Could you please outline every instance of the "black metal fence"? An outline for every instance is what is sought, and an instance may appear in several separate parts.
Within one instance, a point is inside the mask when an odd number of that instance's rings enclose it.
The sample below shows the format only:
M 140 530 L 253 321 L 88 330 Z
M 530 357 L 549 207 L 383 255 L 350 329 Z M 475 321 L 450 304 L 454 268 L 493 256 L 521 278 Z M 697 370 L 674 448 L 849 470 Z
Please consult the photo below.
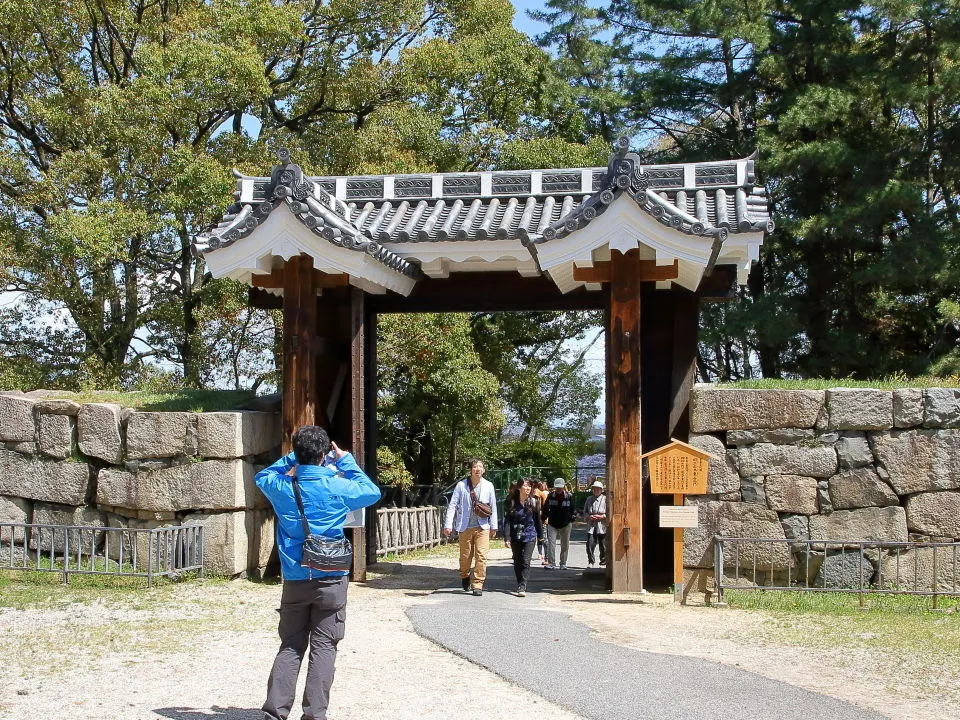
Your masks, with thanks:
M 714 575 L 718 602 L 723 602 L 723 591 L 731 589 L 750 591 L 775 590 L 809 592 L 836 592 L 859 593 L 861 606 L 866 595 L 873 593 L 932 596 L 934 609 L 942 596 L 960 597 L 960 543 L 866 541 L 862 540 L 828 540 L 727 537 L 715 536 Z
M 145 577 L 149 587 L 157 576 L 173 578 L 188 572 L 203 573 L 204 546 L 203 527 L 198 525 L 177 526 L 151 529 L 0 522 L 0 570 L 22 570 L 60 573 L 65 583 L 74 574 Z

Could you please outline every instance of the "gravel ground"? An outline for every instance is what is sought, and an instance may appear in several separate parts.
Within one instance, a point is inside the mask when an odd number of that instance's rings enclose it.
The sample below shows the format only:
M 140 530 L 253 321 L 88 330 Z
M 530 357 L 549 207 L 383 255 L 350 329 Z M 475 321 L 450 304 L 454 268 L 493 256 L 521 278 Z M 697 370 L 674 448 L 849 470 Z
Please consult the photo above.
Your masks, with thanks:
M 267 674 L 277 647 L 275 610 L 281 593 L 279 585 L 234 581 L 182 584 L 169 589 L 157 599 L 144 591 L 130 593 L 123 605 L 112 600 L 45 610 L 0 609 L 0 720 L 134 720 L 164 718 L 179 720 L 259 720 Z M 417 634 L 406 612 L 455 599 L 456 559 L 448 555 L 383 566 L 366 584 L 351 585 L 346 637 L 341 644 L 330 710 L 331 720 L 363 720 L 386 717 L 396 720 L 471 720 L 490 717 L 572 719 L 581 716 L 444 649 Z M 491 607 L 515 600 L 526 611 L 561 612 L 594 631 L 591 639 L 650 653 L 708 659 L 831 696 L 897 720 L 943 720 L 960 717 L 960 703 L 917 696 L 900 676 L 884 671 L 884 657 L 784 646 L 757 641 L 757 615 L 742 611 L 681 607 L 660 596 L 613 596 L 596 591 L 596 571 L 570 570 L 569 581 L 550 575 L 553 586 L 522 599 L 487 592 L 482 599 L 461 595 L 465 612 L 491 600 Z M 493 575 L 509 579 L 507 552 L 499 545 L 492 553 Z M 578 587 L 577 593 L 561 592 L 564 581 Z M 959 678 L 943 678 L 954 687 Z

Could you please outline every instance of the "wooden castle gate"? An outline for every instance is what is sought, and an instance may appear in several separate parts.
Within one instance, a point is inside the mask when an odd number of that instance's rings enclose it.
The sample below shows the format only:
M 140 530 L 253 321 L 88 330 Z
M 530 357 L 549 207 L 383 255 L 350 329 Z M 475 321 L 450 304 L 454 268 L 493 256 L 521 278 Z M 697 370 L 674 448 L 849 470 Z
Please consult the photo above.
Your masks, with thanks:
M 251 301 L 261 307 L 283 308 L 283 421 L 285 446 L 298 425 L 320 424 L 352 450 L 362 465 L 375 477 L 376 318 L 381 313 L 601 309 L 605 311 L 608 486 L 610 505 L 608 580 L 614 592 L 644 589 L 644 572 L 672 568 L 670 532 L 658 534 L 653 496 L 643 490 L 640 454 L 686 432 L 686 405 L 694 377 L 700 300 L 726 298 L 745 278 L 771 225 L 764 189 L 755 185 L 753 160 L 646 166 L 620 141 L 606 168 L 350 177 L 309 177 L 283 152 L 270 177 L 238 176 L 236 200 L 219 224 L 195 240 L 214 277 L 231 277 L 251 285 Z M 370 553 L 357 532 L 354 577 L 363 577 Z

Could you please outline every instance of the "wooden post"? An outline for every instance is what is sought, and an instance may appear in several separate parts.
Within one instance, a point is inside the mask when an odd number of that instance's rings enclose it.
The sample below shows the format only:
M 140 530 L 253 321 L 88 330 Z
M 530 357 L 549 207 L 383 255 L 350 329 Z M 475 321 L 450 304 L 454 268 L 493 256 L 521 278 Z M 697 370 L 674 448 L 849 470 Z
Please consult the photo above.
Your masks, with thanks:
M 683 561 L 684 530 L 681 526 L 674 528 L 674 546 L 673 550 L 674 560 L 674 591 L 675 601 L 679 602 L 683 601 L 684 568 Z M 674 494 L 674 505 L 681 506 L 684 504 L 684 494 Z
M 624 255 L 614 250 L 611 257 L 608 326 L 608 349 L 607 362 L 609 487 L 611 507 L 610 547 L 608 554 L 613 592 L 640 592 L 643 588 L 642 548 L 643 536 L 641 497 L 642 481 L 640 431 L 640 329 L 641 268 L 638 250 L 632 250 Z
M 364 390 L 365 378 L 365 321 L 364 294 L 362 290 L 350 288 L 350 323 L 351 327 L 350 348 L 350 364 L 351 408 L 350 417 L 352 425 L 352 452 L 358 463 L 366 465 L 365 440 L 365 394 Z M 352 533 L 352 541 L 354 548 L 352 579 L 356 581 L 365 581 L 367 561 L 365 528 L 355 528 Z M 365 523 L 376 524 L 376 508 L 367 508 Z
M 315 424 L 317 395 L 314 346 L 317 306 L 312 257 L 302 254 L 288 260 L 283 269 L 283 385 L 282 392 L 283 452 L 288 453 L 292 450 L 291 437 L 299 426 Z

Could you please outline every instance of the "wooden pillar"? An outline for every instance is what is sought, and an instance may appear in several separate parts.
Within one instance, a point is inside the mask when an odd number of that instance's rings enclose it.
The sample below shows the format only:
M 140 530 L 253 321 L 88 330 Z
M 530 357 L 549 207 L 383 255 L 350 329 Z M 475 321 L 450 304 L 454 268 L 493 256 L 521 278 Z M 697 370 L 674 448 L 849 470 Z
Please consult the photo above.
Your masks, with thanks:
M 687 440 L 689 431 L 689 413 L 688 409 L 690 393 L 695 382 L 698 347 L 700 301 L 696 294 L 685 290 L 675 289 L 671 293 L 673 297 L 673 317 L 674 321 L 672 363 L 673 375 L 671 385 L 672 393 L 668 435 L 672 438 Z
M 643 589 L 642 547 L 643 531 L 641 499 L 640 384 L 640 332 L 641 268 L 638 251 L 633 250 L 624 255 L 614 250 L 611 259 L 607 337 L 608 449 L 608 480 L 611 509 L 608 562 L 613 592 L 637 592 Z
M 352 431 L 351 446 L 354 457 L 361 466 L 366 465 L 365 398 L 365 364 L 366 354 L 365 325 L 366 317 L 363 291 L 356 288 L 350 288 L 350 419 Z M 355 528 L 352 534 L 352 541 L 354 548 L 352 579 L 356 581 L 365 581 L 367 561 L 365 528 Z M 365 520 L 367 525 L 376 525 L 376 508 L 367 508 Z
M 376 368 L 378 315 L 367 311 L 365 322 L 364 353 L 364 393 L 366 398 L 375 399 L 377 395 L 377 377 Z M 376 457 L 376 448 L 378 444 L 376 402 L 372 400 L 364 407 L 365 427 L 365 470 L 375 481 L 379 481 Z M 380 502 L 369 508 L 366 529 L 366 559 L 368 564 L 376 563 L 377 526 L 376 515 Z
M 315 424 L 317 396 L 314 341 L 315 336 L 317 303 L 312 258 L 302 254 L 288 260 L 283 269 L 283 386 L 282 391 L 283 453 L 292 451 L 291 436 L 299 426 Z

